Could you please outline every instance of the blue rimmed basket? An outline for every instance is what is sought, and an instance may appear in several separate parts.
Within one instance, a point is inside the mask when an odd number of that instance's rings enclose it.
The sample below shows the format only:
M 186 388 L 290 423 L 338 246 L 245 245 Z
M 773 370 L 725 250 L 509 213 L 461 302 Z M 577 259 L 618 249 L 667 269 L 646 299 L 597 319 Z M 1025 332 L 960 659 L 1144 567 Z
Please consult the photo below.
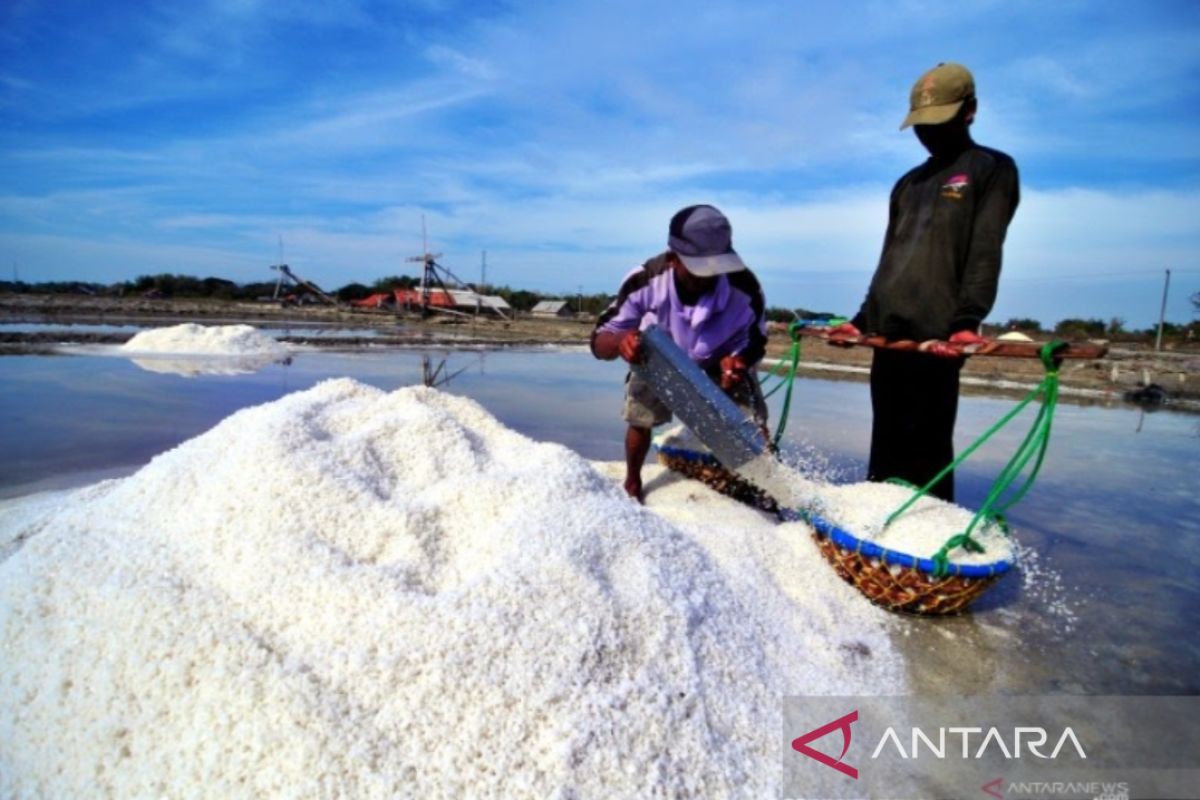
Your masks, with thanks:
M 774 499 L 723 466 L 710 454 L 682 448 L 657 445 L 658 461 L 672 471 L 702 482 L 718 492 L 757 508 L 777 514 L 783 521 L 803 521 L 810 526 L 819 549 L 839 576 L 856 587 L 871 601 L 890 610 L 923 615 L 943 615 L 959 613 L 1013 567 L 1006 559 L 980 565 L 948 564 L 944 573 L 939 571 L 934 561 L 881 547 L 873 542 L 856 537 L 815 513 L 802 510 L 780 508 Z
M 884 548 L 873 542 L 857 537 L 816 514 L 802 510 L 784 509 L 779 514 L 786 521 L 804 521 L 811 527 L 818 547 L 840 577 L 854 585 L 873 602 L 892 610 L 924 615 L 958 614 L 1013 567 L 1011 561 L 999 560 L 985 564 L 948 564 L 942 572 L 932 559 L 920 558 L 905 553 Z

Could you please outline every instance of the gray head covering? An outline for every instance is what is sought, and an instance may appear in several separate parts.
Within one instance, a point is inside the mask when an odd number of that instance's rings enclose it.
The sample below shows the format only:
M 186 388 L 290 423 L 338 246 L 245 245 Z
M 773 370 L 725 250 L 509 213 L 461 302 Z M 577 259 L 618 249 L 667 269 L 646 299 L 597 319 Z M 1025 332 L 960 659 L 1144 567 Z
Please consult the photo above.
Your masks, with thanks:
M 687 207 L 676 213 L 670 222 L 668 244 L 669 249 L 677 255 L 689 272 L 697 276 L 706 277 L 743 270 L 747 267 L 733 248 L 731 226 L 725 215 L 711 205 L 695 205 Z

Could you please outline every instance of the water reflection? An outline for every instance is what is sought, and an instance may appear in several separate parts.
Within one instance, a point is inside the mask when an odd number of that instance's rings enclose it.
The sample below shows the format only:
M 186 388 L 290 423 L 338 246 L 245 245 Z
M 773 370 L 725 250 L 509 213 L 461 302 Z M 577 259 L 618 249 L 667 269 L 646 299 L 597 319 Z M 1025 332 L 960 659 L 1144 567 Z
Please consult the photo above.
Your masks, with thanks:
M 273 354 L 258 354 L 254 355 L 222 356 L 178 356 L 160 357 L 140 356 L 129 360 L 134 364 L 147 372 L 178 375 L 191 378 L 208 375 L 223 375 L 227 376 L 252 374 L 271 364 L 290 365 L 292 361 L 291 355 L 282 359 Z
M 455 378 L 473 366 L 473 363 L 467 363 L 454 369 L 448 367 L 449 358 L 444 357 L 439 360 L 436 367 L 433 366 L 433 359 L 428 355 L 422 355 L 421 359 L 422 369 L 422 385 L 431 388 L 445 387 Z M 484 355 L 480 352 L 475 359 L 469 359 L 469 361 L 479 361 L 479 375 L 484 374 Z

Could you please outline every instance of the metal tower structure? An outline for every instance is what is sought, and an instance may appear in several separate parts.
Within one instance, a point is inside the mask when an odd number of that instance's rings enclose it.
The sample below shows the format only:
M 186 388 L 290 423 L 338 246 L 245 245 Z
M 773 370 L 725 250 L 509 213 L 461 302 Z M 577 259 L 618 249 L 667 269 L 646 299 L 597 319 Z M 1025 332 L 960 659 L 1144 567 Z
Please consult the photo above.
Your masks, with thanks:
M 423 251 L 421 255 L 405 258 L 406 262 L 422 264 L 422 275 L 420 285 L 421 315 L 425 319 L 432 311 L 455 314 L 463 313 L 451 309 L 435 307 L 431 302 L 431 296 L 435 286 L 445 293 L 447 297 L 452 297 L 445 281 L 450 280 L 455 286 L 476 290 L 436 260 L 442 257 L 442 253 L 430 253 L 428 245 L 425 218 L 422 214 L 422 243 Z

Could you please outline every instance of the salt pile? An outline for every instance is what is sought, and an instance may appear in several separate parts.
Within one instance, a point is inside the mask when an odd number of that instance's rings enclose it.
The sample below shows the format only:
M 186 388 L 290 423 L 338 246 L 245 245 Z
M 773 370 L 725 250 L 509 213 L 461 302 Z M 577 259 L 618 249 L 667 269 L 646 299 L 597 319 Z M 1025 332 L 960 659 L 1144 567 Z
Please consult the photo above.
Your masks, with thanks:
M 782 695 L 904 693 L 908 684 L 885 629 L 887 618 L 826 568 L 804 533 L 684 481 L 652 490 L 649 510 L 630 503 L 613 481 L 566 448 L 531 441 L 507 429 L 472 401 L 417 387 L 389 393 L 341 379 L 236 414 L 126 478 L 97 484 L 55 502 L 33 502 L 0 514 L 0 796 L 297 795 L 458 797 L 488 795 L 556 797 L 765 796 L 779 791 Z
M 235 375 L 252 373 L 289 354 L 285 346 L 249 325 L 205 326 L 189 323 L 140 332 L 116 350 L 123 355 L 129 355 L 134 364 L 146 371 L 192 377 L 203 375 Z
M 839 485 L 813 479 L 769 452 L 765 453 L 738 468 L 737 473 L 774 498 L 782 507 L 811 510 L 858 538 L 871 541 L 885 548 L 921 558 L 931 558 L 952 537 L 965 531 L 973 518 L 973 511 L 929 496 L 923 496 L 885 528 L 886 519 L 911 497 L 914 490 L 894 484 L 867 482 Z M 972 532 L 972 538 L 985 549 L 979 554 L 958 546 L 947 553 L 948 559 L 957 564 L 986 564 L 1014 558 L 1012 542 L 999 526 L 980 524 Z M 709 452 L 693 433 L 681 426 L 666 431 L 655 440 L 657 446 L 703 453 Z
M 901 507 L 914 493 L 914 489 L 896 484 L 865 482 L 847 485 L 823 487 L 815 510 L 824 518 L 857 537 L 869 540 L 885 548 L 921 558 L 931 558 L 952 537 L 965 531 L 970 524 L 974 514 L 965 508 L 925 494 L 889 525 L 883 527 L 889 516 Z M 964 565 L 992 563 L 999 560 L 1011 561 L 1015 556 L 1012 541 L 998 525 L 986 525 L 980 521 L 972 531 L 971 538 L 984 548 L 979 554 L 957 546 L 946 554 L 950 562 Z
M 139 332 L 119 348 L 123 353 L 220 356 L 286 355 L 288 349 L 278 342 L 249 325 L 204 326 L 192 323 L 178 325 Z

